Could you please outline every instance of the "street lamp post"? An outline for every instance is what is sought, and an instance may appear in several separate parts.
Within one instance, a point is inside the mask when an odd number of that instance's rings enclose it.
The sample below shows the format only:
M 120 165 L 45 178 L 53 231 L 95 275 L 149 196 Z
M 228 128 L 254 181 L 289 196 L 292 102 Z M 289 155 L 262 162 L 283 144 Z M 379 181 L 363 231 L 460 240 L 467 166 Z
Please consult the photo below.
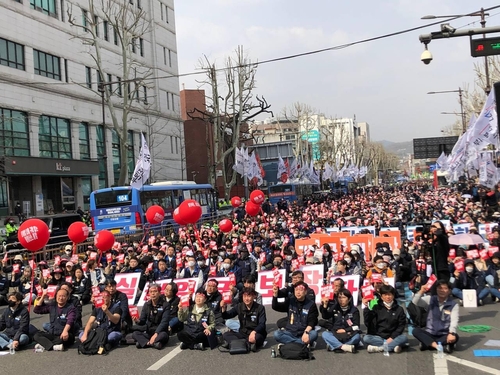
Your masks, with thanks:
M 481 18 L 480 22 L 482 30 L 486 28 L 486 21 L 485 17 L 490 15 L 485 12 L 484 8 L 481 8 L 479 11 L 467 14 L 457 15 L 443 15 L 437 16 L 433 15 L 429 15 L 421 17 L 421 19 L 425 20 L 441 18 L 446 18 L 461 17 L 468 16 L 472 17 L 475 16 Z M 485 68 L 485 76 L 486 84 L 485 91 L 488 96 L 490 94 L 491 88 L 489 72 L 488 56 L 484 56 Z M 486 38 L 486 33 L 483 33 L 483 38 Z
M 466 120 L 464 111 L 463 106 L 463 91 L 459 86 L 458 90 L 454 90 L 434 91 L 429 92 L 426 94 L 432 94 L 453 93 L 458 93 L 459 95 L 460 108 L 461 110 L 460 112 L 462 124 L 462 132 L 465 133 L 466 131 Z

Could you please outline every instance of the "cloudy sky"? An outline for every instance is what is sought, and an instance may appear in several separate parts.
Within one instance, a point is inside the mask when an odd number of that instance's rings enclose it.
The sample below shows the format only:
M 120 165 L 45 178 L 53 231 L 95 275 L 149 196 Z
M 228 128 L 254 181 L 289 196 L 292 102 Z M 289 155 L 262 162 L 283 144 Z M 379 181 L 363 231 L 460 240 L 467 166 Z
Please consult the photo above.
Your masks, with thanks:
M 430 91 L 453 90 L 474 83 L 474 64 L 484 61 L 470 57 L 470 43 L 466 37 L 432 41 L 428 46 L 434 58 L 430 65 L 425 65 L 419 60 L 424 48 L 418 39 L 418 35 L 440 30 L 438 24 L 424 29 L 339 50 L 263 65 L 258 68 L 256 94 L 265 96 L 276 115 L 295 102 L 305 103 L 328 116 L 343 117 L 356 116 L 356 120 L 370 123 L 372 140 L 408 141 L 418 137 L 441 136 L 440 130 L 454 122 L 455 117 L 440 112 L 460 112 L 457 94 L 426 95 Z M 260 61 L 334 46 L 390 33 L 434 22 L 419 19 L 425 15 L 464 14 L 499 5 L 499 1 L 487 0 L 353 0 L 349 1 L 311 0 L 306 2 L 297 0 L 175 0 L 177 38 L 180 73 L 194 72 L 203 54 L 222 67 L 224 58 L 234 52 L 238 45 L 242 45 L 253 61 Z M 480 28 L 479 17 L 464 17 L 450 23 L 457 29 Z M 500 22 L 500 8 L 491 11 L 486 26 L 497 26 Z M 200 87 L 193 76 L 180 78 L 186 89 Z

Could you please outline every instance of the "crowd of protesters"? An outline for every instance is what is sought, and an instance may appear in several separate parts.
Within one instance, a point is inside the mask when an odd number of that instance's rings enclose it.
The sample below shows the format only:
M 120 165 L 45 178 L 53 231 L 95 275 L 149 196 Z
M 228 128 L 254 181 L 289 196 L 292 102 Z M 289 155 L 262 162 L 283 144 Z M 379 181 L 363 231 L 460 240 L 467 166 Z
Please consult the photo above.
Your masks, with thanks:
M 470 224 L 469 231 L 477 234 L 479 224 L 497 222 L 500 218 L 497 209 L 499 190 L 485 191 L 470 183 L 463 183 L 457 188 L 430 189 L 426 183 L 409 183 L 388 188 L 360 188 L 347 195 L 314 195 L 299 202 L 281 202 L 274 208 L 268 201 L 263 204 L 263 214 L 252 217 L 246 215 L 244 203 L 232 211 L 233 231 L 223 234 L 215 223 L 206 223 L 198 230 L 192 226 L 175 229 L 164 235 L 146 235 L 142 241 L 115 243 L 111 251 L 101 254 L 91 246 L 75 259 L 71 245 L 66 246 L 54 264 L 38 262 L 32 279 L 32 268 L 20 254 L 11 261 L 4 259 L 0 271 L 0 304 L 9 304 L 0 319 L 0 350 L 12 346 L 16 351 L 33 342 L 38 350 L 65 350 L 78 339 L 85 344 L 99 327 L 105 331 L 106 337 L 98 349 L 98 355 L 120 345 L 162 349 L 173 335 L 177 335 L 183 349 L 200 349 L 230 346 L 232 340 L 245 339 L 252 351 L 258 350 L 267 338 L 265 309 L 255 288 L 258 272 L 285 269 L 285 289 L 274 288 L 271 308 L 288 314 L 278 324 L 274 337 L 278 343 L 298 342 L 315 348 L 319 325 L 325 329 L 321 336 L 330 352 L 355 352 L 362 342 L 370 354 L 387 350 L 399 353 L 407 346 L 406 313 L 397 298 L 403 285 L 408 285 L 414 293 L 413 302 L 428 308 L 427 324 L 414 332 L 422 350 L 436 348 L 440 339 L 450 353 L 457 340 L 458 309 L 464 289 L 476 289 L 479 305 L 500 299 L 500 252 L 490 250 L 497 248 L 500 230 L 495 225 L 485 237 L 489 243 L 490 251 L 483 246 L 450 246 L 448 239 L 453 234 L 453 227 L 445 227 L 441 221 Z M 318 309 L 314 293 L 304 281 L 304 275 L 294 264 L 299 255 L 295 248 L 295 240 L 335 227 L 340 231 L 351 226 L 374 226 L 377 232 L 384 227 L 397 227 L 403 235 L 402 247 L 393 249 L 388 242 L 377 242 L 375 252 L 366 256 L 360 246 L 354 245 L 336 252 L 327 244 L 320 244 L 322 257 L 313 250 L 304 255 L 304 264 L 324 264 L 325 274 L 338 276 L 333 285 L 333 298 L 323 297 Z M 148 293 L 148 298 L 139 315 L 132 314 L 126 295 L 116 289 L 115 274 L 140 273 L 137 301 L 142 293 Z M 358 275 L 375 289 L 373 298 L 362 298 L 365 331 L 361 325 L 357 303 L 340 278 L 345 275 Z M 198 278 L 199 289 L 190 294 L 189 304 L 181 303 L 175 279 Z M 236 281 L 230 290 L 232 299 L 225 301 L 214 277 L 230 276 Z M 50 322 L 41 327 L 32 326 L 27 308 L 31 301 L 34 314 L 50 314 Z M 409 224 L 423 227 L 412 240 L 405 238 L 405 229 Z M 82 305 L 93 303 L 92 315 L 87 322 L 82 322 Z M 395 288 L 386 284 L 383 277 L 395 277 Z M 155 283 L 166 279 L 174 280 L 163 289 Z M 433 274 L 436 280 L 431 291 L 426 285 Z

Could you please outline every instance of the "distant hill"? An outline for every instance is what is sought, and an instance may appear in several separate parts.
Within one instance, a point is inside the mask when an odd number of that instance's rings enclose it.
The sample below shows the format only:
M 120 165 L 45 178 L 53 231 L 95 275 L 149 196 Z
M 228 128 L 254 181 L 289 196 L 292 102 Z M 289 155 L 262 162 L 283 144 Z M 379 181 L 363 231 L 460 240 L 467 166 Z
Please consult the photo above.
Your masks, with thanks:
M 381 140 L 383 141 L 376 142 L 381 144 L 387 152 L 393 153 L 401 157 L 406 156 L 409 154 L 413 153 L 413 141 L 401 142 L 394 142 L 385 140 Z

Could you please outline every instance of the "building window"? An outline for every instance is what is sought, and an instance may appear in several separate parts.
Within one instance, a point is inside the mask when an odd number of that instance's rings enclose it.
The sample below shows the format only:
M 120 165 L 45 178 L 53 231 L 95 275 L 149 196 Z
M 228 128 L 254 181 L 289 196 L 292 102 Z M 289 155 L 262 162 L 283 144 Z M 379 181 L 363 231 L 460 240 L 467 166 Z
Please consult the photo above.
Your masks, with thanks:
M 97 37 L 99 37 L 99 17 L 95 15 L 94 15 L 93 19 L 95 35 Z
M 68 60 L 66 59 L 64 59 L 64 64 L 65 78 L 65 82 L 68 83 L 69 81 L 68 63 Z
M 165 22 L 168 23 L 169 23 L 169 8 L 165 5 L 164 4 L 165 10 Z
M 170 93 L 168 92 L 166 93 L 167 109 L 170 110 Z
M 140 56 L 143 57 L 144 57 L 144 40 L 141 38 L 139 38 L 139 44 Z
M 120 140 L 118 134 L 116 130 L 112 129 L 112 157 L 114 176 L 114 184 L 116 185 L 118 182 L 120 175 L 121 166 L 120 159 L 121 155 L 120 144 Z
M 0 108 L 0 156 L 30 156 L 28 121 L 27 114 L 23 112 L 8 109 Z
M 109 91 L 110 92 L 112 93 L 113 91 L 113 84 L 111 83 L 112 81 L 112 76 L 111 74 L 107 74 L 107 80 Z
M 96 128 L 96 142 L 97 156 L 99 163 L 99 188 L 105 188 L 107 184 L 106 177 L 106 158 L 105 135 L 105 131 L 103 125 L 97 125 Z
M 113 27 L 113 34 L 114 44 L 118 46 L 118 35 L 117 31 L 115 27 Z
M 144 86 L 143 87 L 144 103 L 146 104 L 148 103 L 147 94 L 147 88 L 148 87 Z
M 109 41 L 109 26 L 108 21 L 104 20 L 103 23 L 103 31 L 104 39 L 105 41 Z
M 170 50 L 168 50 L 168 61 L 169 67 L 172 67 L 172 51 Z
M 61 80 L 60 60 L 59 57 L 42 52 L 37 50 L 33 50 L 34 54 L 34 68 L 35 74 L 58 80 Z
M 45 14 L 49 15 L 53 17 L 57 17 L 57 12 L 55 0 L 30 0 L 30 2 L 31 8 L 40 11 Z
M 81 190 L 83 197 L 83 210 L 86 211 L 90 209 L 90 195 L 92 191 L 92 181 L 90 177 L 81 177 Z
M 142 5 L 141 0 L 137 0 L 137 7 L 138 9 L 142 9 Z
M 71 146 L 71 142 L 70 121 L 66 119 L 42 115 L 39 119 L 39 138 L 40 156 L 43 157 L 67 159 L 72 159 Z
M 136 53 L 136 38 L 132 38 L 131 42 L 132 52 L 135 53 Z
M 60 0 L 60 5 L 61 21 L 64 22 L 65 22 L 65 15 L 64 0 Z
M 164 6 L 162 2 L 160 1 L 159 0 L 160 8 L 161 20 L 164 20 Z
M 117 95 L 120 97 L 122 97 L 122 86 L 121 79 L 120 77 L 116 77 L 118 83 L 117 86 Z
M 88 88 L 92 89 L 92 70 L 91 68 L 86 66 L 85 68 L 86 76 L 86 84 Z
M 87 10 L 82 9 L 82 25 L 85 32 L 88 32 L 88 14 Z
M 165 47 L 163 47 L 163 53 L 164 61 L 164 65 L 167 65 L 167 48 Z
M 4 65 L 10 67 L 22 70 L 26 69 L 25 68 L 24 51 L 24 46 L 20 44 L 1 38 L 0 39 L 0 65 Z
M 179 154 L 179 137 L 175 137 L 175 144 L 176 154 Z
M 174 149 L 173 142 L 173 138 L 172 136 L 168 136 L 170 137 L 170 151 L 172 154 Z
M 80 159 L 83 160 L 90 160 L 90 149 L 89 140 L 88 123 L 82 121 L 79 125 L 79 141 Z

